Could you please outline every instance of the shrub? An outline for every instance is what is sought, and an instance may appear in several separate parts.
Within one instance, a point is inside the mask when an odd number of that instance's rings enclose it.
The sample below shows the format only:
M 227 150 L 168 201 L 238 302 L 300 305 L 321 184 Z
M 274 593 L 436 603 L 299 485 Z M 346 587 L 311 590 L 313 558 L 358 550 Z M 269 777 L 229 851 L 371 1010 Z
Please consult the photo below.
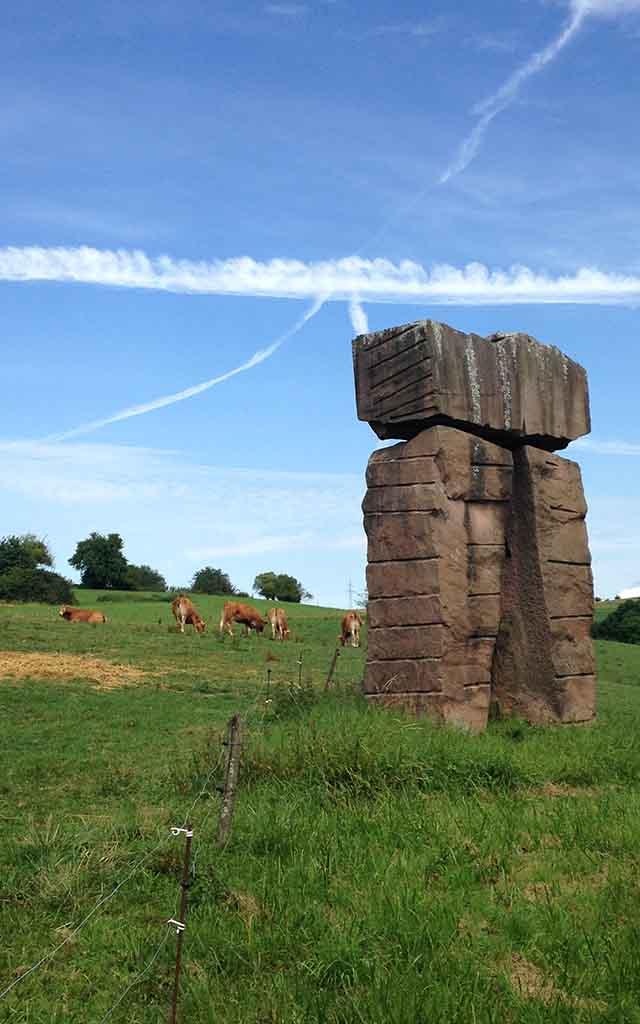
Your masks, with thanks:
M 595 624 L 592 628 L 592 635 L 597 638 L 633 644 L 640 644 L 640 599 L 628 599 L 621 602 L 619 606 L 601 622 Z
M 49 570 L 37 568 L 27 568 L 15 567 L 0 575 L 0 600 L 31 602 L 41 602 L 53 604 L 74 604 L 75 600 L 71 581 Z

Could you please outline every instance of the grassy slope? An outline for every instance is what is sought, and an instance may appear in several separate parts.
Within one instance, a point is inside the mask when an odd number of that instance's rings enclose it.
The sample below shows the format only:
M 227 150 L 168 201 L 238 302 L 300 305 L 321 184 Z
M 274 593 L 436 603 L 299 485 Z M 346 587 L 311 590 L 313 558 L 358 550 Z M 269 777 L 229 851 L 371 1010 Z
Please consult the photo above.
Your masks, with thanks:
M 80 653 L 135 665 L 151 674 L 137 686 L 104 692 L 81 681 L 4 681 L 0 692 L 5 738 L 0 785 L 3 829 L 0 835 L 0 985 L 54 944 L 147 852 L 160 845 L 126 886 L 49 965 L 21 983 L 0 1006 L 0 1020 L 33 1024 L 98 1021 L 152 954 L 164 932 L 162 922 L 174 913 L 181 843 L 166 836 L 170 825 L 179 824 L 218 756 L 221 727 L 231 712 L 251 706 L 251 730 L 233 840 L 221 854 L 211 844 L 218 798 L 205 795 L 194 811 L 196 871 L 186 943 L 182 1019 L 197 1022 L 339 1022 L 640 1021 L 640 917 L 637 872 L 640 837 L 640 647 L 598 643 L 601 688 L 600 720 L 593 728 L 536 730 L 516 723 L 498 724 L 482 737 L 469 737 L 364 708 L 352 689 L 361 672 L 364 651 L 345 650 L 338 663 L 339 693 L 326 698 L 288 690 L 303 652 L 303 681 L 320 688 L 338 631 L 340 612 L 303 606 L 290 612 L 296 642 L 280 646 L 263 639 L 228 641 L 171 632 L 169 606 L 142 603 L 101 605 L 111 620 L 104 628 L 67 625 L 50 608 L 0 606 L 0 650 Z M 144 1024 L 167 1019 L 174 942 L 171 937 L 148 976 L 130 992 L 110 1020 Z M 199 601 L 208 620 L 218 615 L 221 600 Z M 272 668 L 271 704 L 263 704 L 266 667 Z

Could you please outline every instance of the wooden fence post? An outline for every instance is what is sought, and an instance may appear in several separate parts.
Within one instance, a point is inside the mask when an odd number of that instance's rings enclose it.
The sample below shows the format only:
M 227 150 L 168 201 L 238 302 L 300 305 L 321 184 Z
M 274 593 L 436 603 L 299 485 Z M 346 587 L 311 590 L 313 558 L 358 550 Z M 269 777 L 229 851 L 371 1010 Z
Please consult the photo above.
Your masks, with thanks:
M 223 847 L 227 843 L 231 827 L 238 779 L 242 744 L 242 723 L 241 716 L 236 714 L 229 720 L 226 743 L 227 747 L 227 753 L 222 801 L 219 818 L 216 843 L 218 847 Z
M 340 654 L 340 648 L 336 647 L 332 658 L 326 680 L 324 688 L 326 692 L 330 687 L 337 660 Z

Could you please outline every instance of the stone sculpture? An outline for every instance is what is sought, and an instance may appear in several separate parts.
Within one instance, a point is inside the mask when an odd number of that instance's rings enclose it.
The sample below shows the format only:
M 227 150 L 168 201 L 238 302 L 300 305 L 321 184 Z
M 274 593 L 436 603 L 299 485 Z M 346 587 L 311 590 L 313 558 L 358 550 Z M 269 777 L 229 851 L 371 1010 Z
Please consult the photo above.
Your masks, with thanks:
M 523 334 L 495 335 L 488 338 L 464 334 L 430 320 L 358 337 L 353 344 L 358 415 L 382 438 L 403 438 L 401 443 L 375 451 L 369 461 L 363 511 L 368 543 L 368 657 L 363 690 L 371 701 L 403 707 L 478 731 L 485 727 L 491 707 L 497 714 L 516 715 L 535 723 L 588 722 L 595 715 L 595 670 L 590 631 L 593 609 L 593 589 L 585 521 L 586 509 L 579 466 L 552 453 L 590 430 L 588 390 L 585 370 L 559 351 Z

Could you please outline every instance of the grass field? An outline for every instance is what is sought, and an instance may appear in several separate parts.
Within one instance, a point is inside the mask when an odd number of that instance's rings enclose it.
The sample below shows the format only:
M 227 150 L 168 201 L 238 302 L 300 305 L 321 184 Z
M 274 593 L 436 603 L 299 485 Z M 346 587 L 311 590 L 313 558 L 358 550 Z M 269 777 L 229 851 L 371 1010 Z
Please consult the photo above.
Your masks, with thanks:
M 0 606 L 0 699 L 3 727 L 0 853 L 0 991 L 54 946 L 72 936 L 51 961 L 25 978 L 0 1003 L 0 1020 L 26 1024 L 99 1022 L 157 952 L 149 971 L 127 993 L 108 1020 L 144 1024 L 168 1020 L 176 937 L 163 922 L 175 915 L 183 842 L 168 831 L 181 823 L 220 758 L 222 729 L 231 712 L 248 711 L 249 733 L 232 840 L 223 852 L 214 847 L 219 770 L 193 809 L 195 866 L 187 930 L 179 1020 L 206 1023 L 357 1022 L 640 1022 L 640 647 L 599 642 L 600 703 L 598 723 L 590 728 L 534 729 L 516 721 L 496 724 L 476 738 L 367 708 L 357 693 L 365 650 L 345 649 L 337 664 L 337 690 L 326 697 L 321 690 L 339 629 L 340 611 L 303 606 L 290 611 L 293 641 L 285 645 L 254 637 L 220 641 L 214 628 L 222 601 L 212 597 L 198 602 L 207 620 L 207 634 L 180 636 L 172 627 L 169 604 L 152 600 L 102 602 L 84 592 L 81 604 L 104 609 L 110 621 L 103 627 L 69 625 L 44 606 Z M 144 863 L 75 936 L 72 929 L 146 856 Z

